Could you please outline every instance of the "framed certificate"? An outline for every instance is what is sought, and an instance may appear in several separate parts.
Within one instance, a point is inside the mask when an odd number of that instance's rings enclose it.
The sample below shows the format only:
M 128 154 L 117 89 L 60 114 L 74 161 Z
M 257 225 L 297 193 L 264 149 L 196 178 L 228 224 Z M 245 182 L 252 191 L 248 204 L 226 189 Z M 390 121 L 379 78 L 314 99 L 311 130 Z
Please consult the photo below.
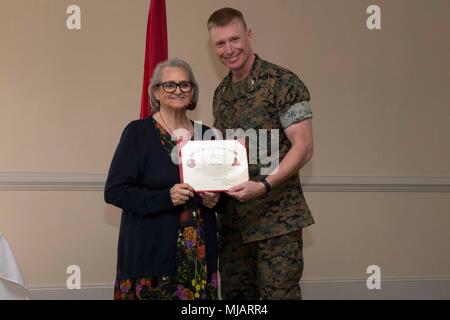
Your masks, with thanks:
M 190 184 L 196 191 L 205 191 L 214 192 L 225 191 L 234 186 L 249 180 L 247 154 L 245 146 L 239 140 L 213 140 L 199 141 L 189 141 L 183 145 L 179 145 L 180 177 L 182 182 Z

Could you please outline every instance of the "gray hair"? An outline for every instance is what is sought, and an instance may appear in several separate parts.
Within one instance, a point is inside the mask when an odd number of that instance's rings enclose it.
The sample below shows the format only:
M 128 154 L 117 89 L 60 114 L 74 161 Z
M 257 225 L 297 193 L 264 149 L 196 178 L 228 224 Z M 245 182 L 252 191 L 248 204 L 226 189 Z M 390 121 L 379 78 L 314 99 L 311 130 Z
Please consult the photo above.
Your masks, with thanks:
M 199 90 L 198 85 L 194 77 L 193 72 L 191 67 L 188 63 L 181 59 L 177 58 L 173 58 L 160 63 L 155 67 L 150 85 L 148 89 L 148 92 L 150 99 L 152 111 L 153 113 L 160 110 L 160 105 L 154 94 L 156 88 L 161 82 L 162 70 L 167 67 L 173 67 L 180 68 L 187 72 L 189 77 L 189 81 L 194 84 L 192 94 L 192 99 L 190 104 L 187 109 L 190 110 L 194 110 L 197 106 L 199 94 Z

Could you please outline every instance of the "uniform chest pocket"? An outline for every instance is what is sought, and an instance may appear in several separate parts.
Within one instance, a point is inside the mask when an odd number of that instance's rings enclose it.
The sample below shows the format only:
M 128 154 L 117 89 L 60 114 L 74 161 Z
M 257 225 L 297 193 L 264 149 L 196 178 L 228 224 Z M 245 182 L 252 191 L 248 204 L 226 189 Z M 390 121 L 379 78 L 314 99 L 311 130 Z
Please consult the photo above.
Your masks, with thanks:
M 253 97 L 246 99 L 246 105 L 244 106 L 240 121 L 243 126 L 250 128 L 266 129 L 279 128 L 279 118 L 277 110 L 272 95 L 265 96 L 260 94 L 255 94 Z

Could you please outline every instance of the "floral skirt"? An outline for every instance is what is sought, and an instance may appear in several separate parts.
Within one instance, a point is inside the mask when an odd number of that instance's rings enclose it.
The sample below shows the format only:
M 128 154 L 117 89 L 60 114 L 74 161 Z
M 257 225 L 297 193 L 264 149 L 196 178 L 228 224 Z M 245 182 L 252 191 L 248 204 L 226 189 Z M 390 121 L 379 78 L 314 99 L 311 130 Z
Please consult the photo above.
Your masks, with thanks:
M 180 214 L 178 225 L 178 232 L 176 253 L 177 275 L 172 277 L 159 276 L 122 279 L 116 278 L 114 293 L 114 300 L 131 300 L 135 299 L 156 300 L 193 300 L 200 299 L 216 300 L 218 297 L 218 285 L 217 272 L 212 272 L 208 278 L 206 252 L 206 248 L 203 225 L 200 208 L 192 206 L 187 206 L 185 210 Z
M 217 295 L 217 273 L 213 273 L 209 282 L 204 280 L 200 283 L 194 283 L 194 279 L 189 287 L 185 287 L 184 284 L 178 283 L 174 277 L 157 277 L 130 279 L 120 280 L 117 278 L 115 283 L 114 296 L 114 300 L 194 300 L 198 299 L 203 300 L 217 300 L 218 296 Z

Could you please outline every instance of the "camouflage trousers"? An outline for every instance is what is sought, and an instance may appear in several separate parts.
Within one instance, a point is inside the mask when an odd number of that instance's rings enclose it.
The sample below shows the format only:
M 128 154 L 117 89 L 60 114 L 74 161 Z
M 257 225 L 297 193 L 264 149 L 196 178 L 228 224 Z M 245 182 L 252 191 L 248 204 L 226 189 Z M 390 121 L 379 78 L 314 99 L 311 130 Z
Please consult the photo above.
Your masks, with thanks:
M 303 272 L 303 252 L 302 229 L 275 238 L 243 244 L 238 231 L 231 238 L 229 233 L 226 238 L 220 238 L 220 248 L 219 263 L 221 283 L 221 294 L 223 300 L 257 300 L 261 299 L 268 300 L 280 300 L 284 299 L 295 300 L 302 299 L 299 283 Z

